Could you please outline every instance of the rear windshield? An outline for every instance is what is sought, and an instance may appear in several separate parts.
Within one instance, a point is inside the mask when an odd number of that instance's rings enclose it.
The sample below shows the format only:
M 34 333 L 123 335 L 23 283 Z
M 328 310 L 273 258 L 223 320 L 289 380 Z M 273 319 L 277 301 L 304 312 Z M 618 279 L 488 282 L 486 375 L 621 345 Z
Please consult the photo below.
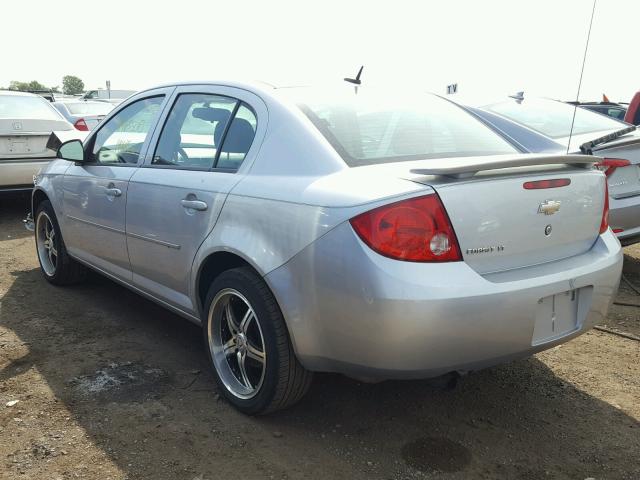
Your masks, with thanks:
M 93 103 L 81 102 L 76 103 L 67 103 L 66 105 L 70 113 L 76 115 L 82 114 L 89 115 L 105 115 L 113 109 L 113 105 L 106 103 L 101 103 L 97 102 Z
M 19 119 L 32 119 L 55 120 L 61 120 L 61 117 L 48 101 L 40 97 L 36 97 L 17 95 L 0 95 L 0 118 Z
M 494 132 L 459 107 L 434 95 L 420 93 L 408 95 L 390 91 L 382 91 L 346 86 L 345 88 L 327 91 L 308 88 L 285 89 L 285 95 L 291 97 L 343 158 L 350 167 L 421 159 L 517 153 L 516 149 Z
M 558 101 L 542 99 L 525 99 L 520 103 L 513 101 L 506 101 L 485 106 L 481 108 L 493 112 L 525 126 L 551 138 L 569 137 L 575 106 Z M 626 127 L 627 125 L 610 117 L 582 108 L 576 108 L 573 135 L 585 134 L 610 130 L 618 130 Z

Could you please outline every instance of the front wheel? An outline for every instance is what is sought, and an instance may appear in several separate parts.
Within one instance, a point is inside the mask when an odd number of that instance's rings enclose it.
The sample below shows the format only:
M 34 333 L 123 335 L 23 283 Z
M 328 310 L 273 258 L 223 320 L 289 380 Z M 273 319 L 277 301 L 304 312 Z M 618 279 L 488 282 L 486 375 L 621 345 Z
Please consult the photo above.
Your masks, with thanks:
M 35 237 L 37 253 L 42 272 L 47 281 L 56 285 L 65 285 L 75 283 L 84 278 L 86 272 L 84 267 L 71 258 L 67 253 L 60 229 L 51 203 L 47 199 L 39 204 L 35 214 Z
M 261 278 L 248 267 L 229 270 L 221 274 L 210 287 L 207 298 L 203 327 L 207 349 L 217 382 L 225 398 L 237 408 L 247 414 L 263 414 L 286 408 L 300 400 L 310 385 L 312 374 L 304 369 L 295 356 L 282 314 L 270 290 Z

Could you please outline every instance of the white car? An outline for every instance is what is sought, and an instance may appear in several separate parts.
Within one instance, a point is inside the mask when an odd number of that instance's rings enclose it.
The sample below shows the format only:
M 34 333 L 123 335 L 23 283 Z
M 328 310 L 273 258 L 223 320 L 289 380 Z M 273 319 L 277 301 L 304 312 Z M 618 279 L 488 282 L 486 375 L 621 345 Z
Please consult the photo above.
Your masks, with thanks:
M 12 91 L 0 91 L 0 192 L 22 190 L 31 190 L 33 186 L 33 176 L 43 167 L 55 158 L 55 151 L 47 148 L 47 142 L 51 133 L 55 131 L 66 131 L 73 130 L 73 126 L 46 100 L 40 96 L 28 93 Z

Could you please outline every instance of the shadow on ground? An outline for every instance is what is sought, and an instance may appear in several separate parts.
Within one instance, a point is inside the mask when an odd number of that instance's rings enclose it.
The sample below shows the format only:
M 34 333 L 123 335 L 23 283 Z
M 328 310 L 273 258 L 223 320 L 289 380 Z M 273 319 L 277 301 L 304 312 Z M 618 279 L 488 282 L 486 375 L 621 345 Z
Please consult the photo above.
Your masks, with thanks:
M 419 470 L 448 472 L 446 478 L 587 478 L 625 478 L 624 472 L 638 474 L 640 424 L 620 411 L 575 389 L 555 376 L 544 364 L 533 358 L 465 377 L 455 390 L 435 389 L 430 382 L 387 382 L 369 386 L 335 375 L 319 375 L 307 397 L 291 410 L 264 418 L 245 418 L 218 399 L 207 367 L 199 328 L 107 280 L 93 274 L 84 285 L 60 289 L 45 283 L 37 269 L 11 272 L 15 280 L 2 300 L 0 324 L 16 333 L 29 352 L 0 371 L 0 384 L 34 366 L 95 443 L 132 478 L 216 478 L 223 475 L 275 478 L 408 478 Z
M 25 238 L 34 235 L 25 229 L 22 221 L 26 216 L 30 208 L 30 192 L 20 193 L 4 193 L 0 192 L 0 242 L 8 239 Z

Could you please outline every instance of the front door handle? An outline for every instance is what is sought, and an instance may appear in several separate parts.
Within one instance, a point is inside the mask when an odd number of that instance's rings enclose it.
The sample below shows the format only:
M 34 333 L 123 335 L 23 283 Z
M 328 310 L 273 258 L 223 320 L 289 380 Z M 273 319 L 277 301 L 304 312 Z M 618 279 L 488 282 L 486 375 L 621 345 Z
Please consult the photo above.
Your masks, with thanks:
M 105 191 L 106 195 L 108 196 L 115 197 L 119 197 L 122 195 L 122 191 L 118 188 L 107 188 Z
M 208 207 L 208 206 L 205 202 L 197 200 L 191 200 L 183 199 L 182 201 L 181 199 L 181 204 L 185 209 L 189 209 L 201 211 L 205 211 Z

